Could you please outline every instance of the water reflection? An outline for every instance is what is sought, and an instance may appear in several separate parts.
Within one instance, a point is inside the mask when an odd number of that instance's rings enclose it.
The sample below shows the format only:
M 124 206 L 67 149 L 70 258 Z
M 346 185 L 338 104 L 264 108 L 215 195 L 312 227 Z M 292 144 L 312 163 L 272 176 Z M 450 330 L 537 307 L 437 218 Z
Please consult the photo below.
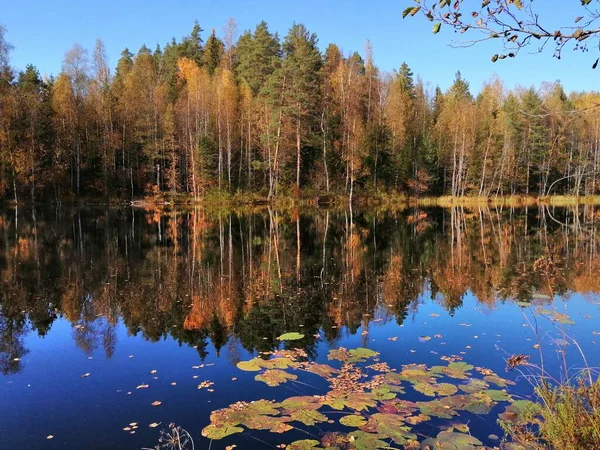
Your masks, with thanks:
M 170 336 L 183 344 L 195 347 L 201 359 L 207 356 L 209 340 L 217 352 L 229 344 L 228 356 L 236 362 L 234 339 L 249 351 L 271 349 L 279 345 L 276 337 L 287 331 L 304 329 L 303 347 L 314 356 L 318 332 L 333 343 L 344 326 L 352 333 L 374 321 L 403 321 L 420 307 L 425 292 L 452 315 L 461 305 L 466 292 L 471 291 L 487 307 L 504 300 L 538 301 L 569 292 L 596 293 L 600 291 L 597 218 L 599 210 L 588 205 L 574 208 L 494 208 L 414 209 L 390 213 L 322 210 L 259 211 L 247 214 L 211 213 L 199 209 L 187 211 L 146 211 L 139 209 L 58 209 L 49 211 L 7 210 L 0 216 L 0 273 L 2 284 L 0 303 L 0 371 L 5 375 L 22 371 L 21 360 L 28 352 L 23 339 L 29 332 L 44 336 L 61 315 L 72 324 L 72 336 L 78 347 L 88 356 L 101 347 L 109 359 L 118 345 L 115 328 L 121 320 L 129 332 L 154 342 Z

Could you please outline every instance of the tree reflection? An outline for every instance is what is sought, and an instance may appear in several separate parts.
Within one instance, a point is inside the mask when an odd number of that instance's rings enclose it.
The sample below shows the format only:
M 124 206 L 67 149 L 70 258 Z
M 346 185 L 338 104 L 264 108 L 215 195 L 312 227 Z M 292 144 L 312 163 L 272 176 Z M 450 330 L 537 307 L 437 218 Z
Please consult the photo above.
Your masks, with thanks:
M 351 210 L 262 210 L 251 212 L 208 212 L 199 208 L 177 211 L 126 209 L 108 210 L 71 210 L 6 212 L 0 218 L 0 371 L 12 374 L 22 369 L 20 358 L 28 352 L 23 341 L 29 332 L 45 335 L 59 316 L 72 323 L 74 342 L 87 355 L 101 348 L 110 359 L 117 344 L 116 326 L 121 320 L 129 333 L 154 342 L 168 337 L 197 349 L 200 358 L 206 357 L 210 342 L 218 353 L 222 348 L 267 351 L 279 345 L 278 336 L 289 331 L 302 331 L 306 337 L 300 342 L 311 356 L 316 350 L 317 334 L 334 343 L 344 327 L 352 333 L 392 320 L 400 324 L 431 297 L 453 315 L 469 292 L 489 308 L 500 300 L 539 301 L 546 296 L 600 292 L 598 246 L 598 209 L 587 205 L 570 208 L 483 208 L 417 209 L 387 212 L 359 212 Z

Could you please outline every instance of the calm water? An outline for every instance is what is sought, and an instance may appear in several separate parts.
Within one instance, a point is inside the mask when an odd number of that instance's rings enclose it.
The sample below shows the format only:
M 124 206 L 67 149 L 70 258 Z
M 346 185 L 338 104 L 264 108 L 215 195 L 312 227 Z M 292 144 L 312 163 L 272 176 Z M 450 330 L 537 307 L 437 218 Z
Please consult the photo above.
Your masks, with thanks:
M 577 209 L 426 209 L 389 213 L 313 210 L 288 212 L 264 211 L 222 215 L 200 211 L 146 211 L 139 209 L 102 209 L 4 210 L 0 216 L 0 449 L 138 449 L 156 445 L 160 429 L 172 421 L 191 432 L 198 450 L 210 444 L 199 433 L 209 422 L 210 411 L 240 400 L 271 399 L 315 393 L 316 386 L 289 383 L 275 389 L 254 381 L 254 373 L 240 371 L 234 364 L 280 345 L 276 338 L 286 331 L 301 331 L 307 336 L 297 343 L 314 359 L 325 362 L 328 349 L 367 347 L 381 352 L 381 358 L 395 368 L 408 363 L 439 364 L 441 355 L 459 355 L 472 364 L 489 368 L 518 383 L 509 392 L 527 397 L 532 387 L 515 372 L 505 372 L 505 359 L 512 354 L 524 352 L 537 362 L 536 337 L 528 323 L 532 315 L 522 302 L 547 305 L 569 315 L 576 323 L 567 330 L 578 341 L 591 365 L 599 366 L 600 210 L 582 206 Z M 308 437 L 297 431 L 275 436 L 262 432 L 249 432 L 212 443 L 212 450 L 235 444 L 240 448 L 263 448 Z M 539 334 L 549 341 L 544 347 L 546 369 L 560 376 L 565 372 L 562 349 L 551 339 L 561 333 L 548 321 L 538 320 Z M 460 415 L 475 435 L 491 446 L 488 434 L 501 434 L 495 420 L 502 407 L 487 416 Z M 576 370 L 583 362 L 572 345 L 566 352 L 568 370 Z M 534 263 L 542 256 L 552 257 L 551 268 L 542 271 Z M 437 434 L 436 421 L 422 425 L 421 434 Z M 212 392 L 196 387 L 206 379 L 214 383 Z M 134 435 L 122 429 L 134 421 L 140 424 Z M 437 336 L 423 343 L 419 336 Z

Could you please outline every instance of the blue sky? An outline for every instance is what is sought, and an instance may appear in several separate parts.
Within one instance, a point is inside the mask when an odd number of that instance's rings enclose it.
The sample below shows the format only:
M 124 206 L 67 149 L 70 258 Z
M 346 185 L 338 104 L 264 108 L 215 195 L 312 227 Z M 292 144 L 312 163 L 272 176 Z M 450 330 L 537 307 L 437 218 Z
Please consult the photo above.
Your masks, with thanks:
M 206 38 L 213 27 L 219 34 L 228 18 L 235 17 L 240 30 L 251 29 L 261 20 L 266 20 L 271 30 L 285 35 L 293 21 L 301 22 L 318 35 L 321 48 L 334 41 L 347 53 L 356 50 L 362 52 L 367 38 L 373 43 L 375 62 L 382 70 L 391 71 L 405 61 L 428 83 L 446 88 L 451 84 L 458 69 L 470 83 L 473 90 L 478 91 L 485 80 L 496 74 L 504 81 L 507 87 L 539 85 L 543 81 L 561 80 L 567 90 L 596 90 L 599 72 L 590 68 L 599 51 L 593 50 L 586 54 L 566 50 L 561 61 L 552 58 L 551 49 L 542 54 L 521 53 L 518 58 L 492 63 L 489 58 L 500 49 L 487 43 L 466 49 L 451 48 L 448 44 L 456 36 L 448 29 L 436 35 L 431 34 L 431 24 L 422 17 L 402 20 L 401 12 L 412 0 L 293 0 L 192 0 L 176 0 L 170 1 L 144 0 L 98 1 L 92 0 L 20 1 L 0 0 L 0 22 L 8 28 L 7 38 L 15 47 L 12 56 L 13 65 L 21 70 L 28 63 L 35 64 L 43 75 L 59 73 L 64 54 L 76 41 L 91 50 L 97 37 L 104 41 L 113 68 L 124 46 L 135 52 L 145 43 L 153 49 L 157 43 L 164 44 L 174 36 L 178 39 L 190 32 L 195 18 L 199 20 Z M 577 14 L 579 0 L 544 0 L 539 11 L 543 19 L 553 24 L 561 21 L 570 23 Z

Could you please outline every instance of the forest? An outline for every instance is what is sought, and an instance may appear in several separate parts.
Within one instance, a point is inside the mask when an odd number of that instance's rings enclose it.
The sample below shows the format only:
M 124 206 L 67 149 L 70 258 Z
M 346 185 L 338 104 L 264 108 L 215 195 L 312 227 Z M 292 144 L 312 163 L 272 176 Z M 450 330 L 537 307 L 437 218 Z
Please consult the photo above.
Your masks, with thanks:
M 390 74 L 375 65 L 371 43 L 367 42 L 363 51 L 346 53 L 334 43 L 321 49 L 316 35 L 296 22 L 282 39 L 263 22 L 238 36 L 236 21 L 229 20 L 219 37 L 214 29 L 207 36 L 196 21 L 189 35 L 152 50 L 144 44 L 136 54 L 125 48 L 113 71 L 100 38 L 91 52 L 76 43 L 65 55 L 59 75 L 43 77 L 33 64 L 18 73 L 11 66 L 6 30 L 0 26 L 0 198 L 10 201 L 54 201 L 98 198 L 131 200 L 145 197 L 197 201 L 209 198 L 226 199 L 236 194 L 266 201 L 286 197 L 323 198 L 388 195 L 409 196 L 506 196 L 595 195 L 600 187 L 600 94 L 596 92 L 565 92 L 559 81 L 532 87 L 508 89 L 494 76 L 476 93 L 458 71 L 451 87 L 445 92 L 414 75 L 407 62 Z

